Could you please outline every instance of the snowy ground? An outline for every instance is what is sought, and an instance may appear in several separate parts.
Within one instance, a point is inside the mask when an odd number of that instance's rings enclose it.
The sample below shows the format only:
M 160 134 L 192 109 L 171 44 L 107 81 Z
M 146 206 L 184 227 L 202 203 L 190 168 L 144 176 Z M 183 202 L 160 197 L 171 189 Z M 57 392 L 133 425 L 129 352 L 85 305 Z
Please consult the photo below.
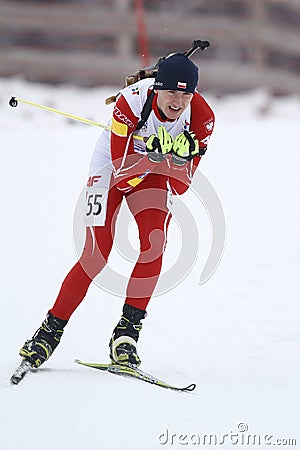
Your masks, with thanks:
M 197 383 L 197 390 L 191 394 L 178 394 L 143 383 L 118 378 L 75 365 L 74 358 L 106 362 L 108 340 L 121 311 L 123 300 L 93 285 L 86 299 L 74 314 L 56 353 L 38 372 L 29 376 L 17 387 L 9 387 L 9 377 L 19 362 L 18 349 L 40 324 L 57 293 L 64 276 L 75 261 L 72 230 L 74 209 L 86 179 L 90 156 L 100 131 L 95 127 L 79 124 L 23 104 L 14 109 L 8 106 L 9 96 L 14 95 L 102 122 L 108 117 L 111 108 L 103 106 L 103 99 L 115 89 L 81 90 L 69 87 L 51 88 L 3 78 L 0 82 L 1 181 L 1 247 L 2 251 L 1 280 L 2 313 L 0 317 L 0 368 L 0 450 L 54 450 L 139 449 L 214 447 L 227 448 L 265 448 L 272 447 L 300 448 L 300 385 L 299 269 L 300 265 L 299 198 L 300 180 L 299 98 L 271 99 L 263 90 L 225 99 L 207 98 L 217 113 L 217 126 L 207 154 L 200 167 L 217 192 L 225 211 L 227 240 L 224 256 L 214 276 L 204 285 L 198 285 L 199 275 L 209 252 L 210 225 L 204 208 L 186 196 L 185 200 L 199 222 L 201 247 L 199 257 L 189 276 L 175 289 L 154 299 L 149 307 L 140 342 L 143 369 L 176 384 Z M 169 264 L 179 251 L 170 240 L 165 259 Z M 169 233 L 177 234 L 173 224 Z

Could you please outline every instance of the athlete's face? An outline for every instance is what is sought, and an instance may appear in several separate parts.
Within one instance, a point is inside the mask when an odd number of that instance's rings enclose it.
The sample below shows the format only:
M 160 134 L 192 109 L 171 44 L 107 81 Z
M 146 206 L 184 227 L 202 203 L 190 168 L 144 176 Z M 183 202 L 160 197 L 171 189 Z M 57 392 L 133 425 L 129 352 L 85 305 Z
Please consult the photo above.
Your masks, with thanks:
M 190 103 L 192 99 L 193 95 L 192 93 L 173 90 L 157 90 L 157 104 L 158 108 L 162 111 L 167 118 L 171 120 L 175 120 L 180 117 L 180 116 Z

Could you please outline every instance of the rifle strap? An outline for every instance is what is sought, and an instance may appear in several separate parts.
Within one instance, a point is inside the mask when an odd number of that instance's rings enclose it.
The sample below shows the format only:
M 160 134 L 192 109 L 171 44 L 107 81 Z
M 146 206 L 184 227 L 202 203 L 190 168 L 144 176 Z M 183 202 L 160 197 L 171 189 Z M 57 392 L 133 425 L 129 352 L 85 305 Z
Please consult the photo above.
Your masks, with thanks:
M 136 131 L 140 130 L 143 127 L 147 120 L 152 110 L 152 105 L 155 94 L 154 90 L 152 90 L 152 91 L 147 98 L 147 99 L 143 107 L 141 114 L 141 118 L 138 123 L 135 130 Z

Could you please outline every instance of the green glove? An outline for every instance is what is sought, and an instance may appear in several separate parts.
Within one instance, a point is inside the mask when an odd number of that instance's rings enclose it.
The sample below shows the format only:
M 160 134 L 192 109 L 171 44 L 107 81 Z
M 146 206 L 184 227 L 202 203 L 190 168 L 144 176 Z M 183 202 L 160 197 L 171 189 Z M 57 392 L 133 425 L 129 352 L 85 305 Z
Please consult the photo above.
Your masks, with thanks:
M 180 166 L 184 165 L 188 161 L 189 161 L 195 156 L 199 154 L 199 143 L 197 139 L 194 139 L 195 135 L 194 133 L 191 133 L 185 130 L 181 133 L 175 138 L 172 150 L 172 162 L 176 165 Z
M 148 153 L 148 158 L 153 162 L 160 162 L 164 160 L 167 154 L 171 152 L 174 140 L 170 134 L 166 130 L 163 126 L 159 126 L 157 131 L 157 135 L 152 134 L 148 139 L 146 143 L 146 149 Z

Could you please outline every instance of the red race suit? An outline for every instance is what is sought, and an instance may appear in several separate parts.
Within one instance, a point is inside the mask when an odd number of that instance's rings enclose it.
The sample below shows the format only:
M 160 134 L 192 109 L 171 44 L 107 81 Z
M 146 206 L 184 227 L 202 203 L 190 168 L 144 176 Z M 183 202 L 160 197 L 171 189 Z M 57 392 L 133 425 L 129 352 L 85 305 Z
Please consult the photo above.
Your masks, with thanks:
M 205 149 L 214 127 L 214 113 L 199 92 L 195 92 L 190 103 L 178 119 L 171 121 L 165 118 L 157 107 L 157 94 L 154 95 L 151 112 L 141 129 L 136 130 L 145 103 L 152 90 L 153 79 L 145 79 L 123 89 L 120 94 L 114 108 L 109 130 L 103 131 L 96 145 L 91 161 L 86 196 L 85 224 L 86 228 L 86 239 L 81 256 L 64 280 L 54 306 L 50 311 L 54 316 L 67 320 L 84 298 L 91 282 L 106 265 L 113 243 L 117 219 L 122 201 L 126 202 L 134 218 L 138 228 L 140 245 L 140 252 L 128 282 L 125 302 L 131 306 L 145 310 L 157 283 L 162 268 L 162 259 L 166 244 L 168 227 L 171 216 L 172 195 L 182 194 L 189 188 L 194 173 L 202 157 L 197 155 L 183 166 L 173 164 L 169 155 L 162 162 L 151 162 L 148 157 L 144 138 L 157 133 L 158 126 L 164 126 L 173 138 L 185 130 L 193 132 L 198 140 L 200 149 Z

